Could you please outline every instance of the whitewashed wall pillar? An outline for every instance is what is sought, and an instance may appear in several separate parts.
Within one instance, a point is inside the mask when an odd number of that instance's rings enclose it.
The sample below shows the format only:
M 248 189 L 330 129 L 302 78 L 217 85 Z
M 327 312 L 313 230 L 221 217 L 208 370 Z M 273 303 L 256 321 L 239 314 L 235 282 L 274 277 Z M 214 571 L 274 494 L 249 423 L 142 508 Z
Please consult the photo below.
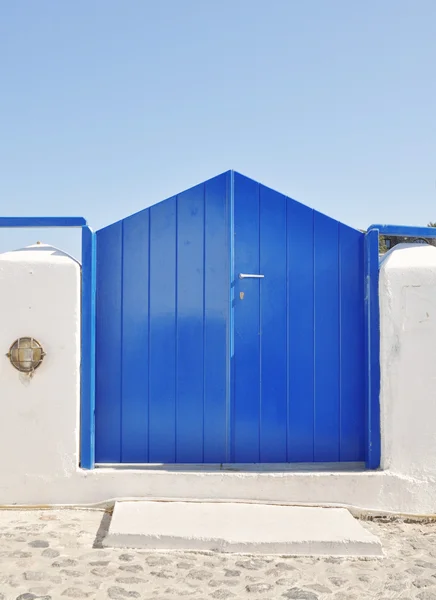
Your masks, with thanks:
M 23 486 L 35 485 L 37 490 L 44 490 L 43 497 L 50 498 L 50 484 L 57 478 L 69 477 L 78 469 L 79 455 L 80 359 L 80 265 L 68 255 L 50 246 L 38 245 L 0 255 L 0 490 L 5 486 L 17 490 L 16 497 L 22 496 L 18 491 Z M 41 343 L 46 354 L 41 365 L 31 378 L 13 368 L 6 354 L 11 345 L 18 337 L 32 336 Z M 36 490 L 33 495 L 36 501 L 39 495 Z

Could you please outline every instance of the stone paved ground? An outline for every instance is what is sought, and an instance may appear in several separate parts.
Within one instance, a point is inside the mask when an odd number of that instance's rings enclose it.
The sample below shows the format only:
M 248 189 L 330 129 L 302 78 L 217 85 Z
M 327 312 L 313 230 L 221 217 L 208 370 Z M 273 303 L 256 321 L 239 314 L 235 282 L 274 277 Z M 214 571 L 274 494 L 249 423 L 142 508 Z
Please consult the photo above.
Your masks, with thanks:
M 209 553 L 156 553 L 141 551 L 101 549 L 101 541 L 109 522 L 109 515 L 96 511 L 0 511 L 0 599 L 27 600 L 60 600 L 76 598 L 124 600 L 129 598 L 167 600 L 179 598 L 213 600 L 248 598 L 255 600 L 278 599 L 301 600 L 401 599 L 436 600 L 436 524 L 417 524 L 364 522 L 365 526 L 381 537 L 387 557 L 378 561 L 225 555 Z

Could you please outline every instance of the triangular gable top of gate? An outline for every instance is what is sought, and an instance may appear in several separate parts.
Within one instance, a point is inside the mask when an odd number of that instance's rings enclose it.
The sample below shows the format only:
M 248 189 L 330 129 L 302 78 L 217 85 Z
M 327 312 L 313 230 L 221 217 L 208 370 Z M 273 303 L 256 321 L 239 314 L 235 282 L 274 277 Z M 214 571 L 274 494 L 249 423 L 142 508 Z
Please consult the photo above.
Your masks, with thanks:
M 203 195 L 206 206 L 208 201 L 208 191 L 212 191 L 212 195 L 219 191 L 226 194 L 229 204 L 234 200 L 235 190 L 239 186 L 248 187 L 252 189 L 252 197 L 254 188 L 259 195 L 263 195 L 268 198 L 268 202 L 274 202 L 274 199 L 286 199 L 287 206 L 296 214 L 300 215 L 300 218 L 328 220 L 332 225 L 336 223 L 337 225 L 352 231 L 359 235 L 363 235 L 361 231 L 357 230 L 330 217 L 296 200 L 234 170 L 229 170 L 212 178 L 176 194 L 163 200 L 154 202 L 145 208 L 99 230 L 99 231 L 120 224 L 127 219 L 134 219 L 153 208 L 158 206 L 162 208 L 167 204 L 168 208 L 175 203 L 183 203 L 184 198 Z

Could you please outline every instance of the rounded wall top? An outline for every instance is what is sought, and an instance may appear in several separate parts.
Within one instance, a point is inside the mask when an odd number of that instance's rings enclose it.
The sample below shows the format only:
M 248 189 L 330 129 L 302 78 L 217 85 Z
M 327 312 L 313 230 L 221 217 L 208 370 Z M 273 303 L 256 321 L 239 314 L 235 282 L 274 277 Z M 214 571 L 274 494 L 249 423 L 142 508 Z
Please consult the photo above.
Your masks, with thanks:
M 421 269 L 436 268 L 436 247 L 428 244 L 409 244 L 405 243 L 396 245 L 384 255 L 381 261 L 381 269 L 411 269 L 409 268 Z
M 0 254 L 0 262 L 19 263 L 57 263 L 75 263 L 80 266 L 77 260 L 61 250 L 53 246 L 46 244 L 35 244 L 17 250 L 5 252 Z

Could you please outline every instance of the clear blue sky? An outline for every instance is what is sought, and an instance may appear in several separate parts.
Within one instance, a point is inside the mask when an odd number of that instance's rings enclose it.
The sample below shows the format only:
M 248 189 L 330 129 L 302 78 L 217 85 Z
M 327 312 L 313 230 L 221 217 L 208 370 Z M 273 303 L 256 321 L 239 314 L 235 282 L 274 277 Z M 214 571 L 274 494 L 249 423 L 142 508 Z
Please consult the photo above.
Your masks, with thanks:
M 350 225 L 363 228 L 375 221 L 423 225 L 436 218 L 436 0 L 427 0 L 227 0 L 0 0 L 0 212 L 4 215 L 83 215 L 97 229 L 228 169 L 233 168 Z M 0 232 L 0 252 L 41 239 L 78 254 L 78 232 L 11 232 Z

